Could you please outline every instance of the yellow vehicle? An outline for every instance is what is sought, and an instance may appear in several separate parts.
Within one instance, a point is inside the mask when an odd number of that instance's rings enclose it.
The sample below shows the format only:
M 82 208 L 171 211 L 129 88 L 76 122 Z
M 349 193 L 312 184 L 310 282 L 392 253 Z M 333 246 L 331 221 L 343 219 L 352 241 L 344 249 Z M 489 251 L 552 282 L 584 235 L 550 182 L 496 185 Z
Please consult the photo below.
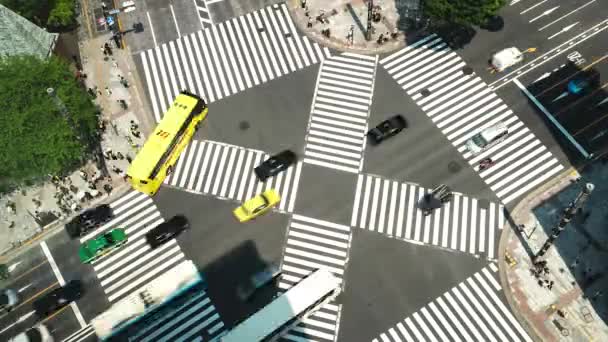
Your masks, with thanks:
M 250 220 L 268 211 L 279 203 L 281 199 L 280 195 L 273 189 L 269 189 L 261 194 L 254 197 L 248 200 L 241 206 L 237 208 L 233 211 L 235 217 L 242 223 Z
M 175 164 L 181 153 L 192 138 L 200 123 L 207 116 L 208 108 L 204 100 L 196 95 L 182 91 L 176 98 L 159 123 L 153 133 L 148 139 L 140 150 L 127 171 L 127 178 L 133 188 L 141 192 L 151 195 L 156 193 L 166 176 L 172 172 Z

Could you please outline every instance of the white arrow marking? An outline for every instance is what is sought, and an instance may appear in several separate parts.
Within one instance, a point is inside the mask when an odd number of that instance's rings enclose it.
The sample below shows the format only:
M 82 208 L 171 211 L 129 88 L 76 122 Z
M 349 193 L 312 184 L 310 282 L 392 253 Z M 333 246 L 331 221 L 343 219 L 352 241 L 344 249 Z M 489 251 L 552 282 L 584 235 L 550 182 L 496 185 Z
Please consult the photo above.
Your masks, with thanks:
M 604 103 L 608 103 L 608 97 L 606 97 L 606 98 L 597 104 L 596 107 L 603 105 Z
M 23 291 L 33 285 L 31 283 L 23 287 L 18 290 L 19 293 L 23 292 Z
M 560 7 L 559 5 L 551 9 L 547 10 L 538 16 L 529 21 L 531 23 L 541 18 L 541 17 L 549 15 L 551 13 Z
M 536 4 L 521 12 L 520 13 L 520 14 L 524 14 L 529 11 L 533 9 L 547 1 L 548 0 L 544 0 Z
M 17 266 L 22 262 L 20 261 L 18 262 L 17 262 L 9 266 L 8 269 L 9 273 L 14 271 Z
M 17 324 L 24 321 L 33 315 L 34 315 L 35 311 L 31 311 L 31 312 L 19 317 L 15 322 L 6 327 L 2 330 L 1 329 L 0 334 L 4 332 L 12 327 Z
M 565 97 L 566 96 L 568 96 L 568 92 L 566 91 L 564 92 L 553 100 L 552 102 L 555 102 Z
M 535 83 L 545 78 L 546 78 L 552 74 L 550 72 L 546 72 L 546 73 L 540 76 L 539 78 L 532 82 L 533 83 Z
M 560 34 L 568 31 L 579 23 L 580 22 L 576 22 L 576 23 L 570 25 L 564 28 L 548 38 L 549 40 Z

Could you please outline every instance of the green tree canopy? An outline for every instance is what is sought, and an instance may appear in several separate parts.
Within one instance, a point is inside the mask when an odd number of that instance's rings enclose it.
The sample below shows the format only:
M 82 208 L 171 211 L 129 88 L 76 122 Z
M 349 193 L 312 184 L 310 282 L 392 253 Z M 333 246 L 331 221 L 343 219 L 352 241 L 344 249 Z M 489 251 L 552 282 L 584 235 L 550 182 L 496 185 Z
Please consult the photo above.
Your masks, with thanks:
M 437 20 L 465 25 L 481 25 L 490 17 L 495 15 L 501 7 L 506 6 L 506 0 L 423 0 L 423 6 L 424 14 L 433 20 Z
M 98 111 L 85 91 L 80 88 L 66 62 L 55 57 L 45 60 L 29 56 L 0 58 L 0 102 L 2 106 L 0 113 L 0 126 L 3 132 L 0 137 L 0 187 L 4 188 L 34 182 L 49 174 L 59 174 L 79 166 L 89 151 L 92 141 L 97 141 Z M 47 93 L 49 87 L 53 87 L 68 111 L 69 122 L 59 109 L 57 105 Z

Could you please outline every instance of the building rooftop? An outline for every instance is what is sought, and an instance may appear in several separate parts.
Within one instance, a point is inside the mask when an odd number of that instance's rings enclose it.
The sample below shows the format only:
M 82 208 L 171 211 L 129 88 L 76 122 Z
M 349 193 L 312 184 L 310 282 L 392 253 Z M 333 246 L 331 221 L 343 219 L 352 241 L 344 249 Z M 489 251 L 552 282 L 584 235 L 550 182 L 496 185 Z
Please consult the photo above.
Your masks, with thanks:
M 6 7 L 0 4 L 0 56 L 31 55 L 39 56 L 41 58 L 47 58 L 51 55 L 58 37 L 58 33 L 50 33 L 34 24 Z

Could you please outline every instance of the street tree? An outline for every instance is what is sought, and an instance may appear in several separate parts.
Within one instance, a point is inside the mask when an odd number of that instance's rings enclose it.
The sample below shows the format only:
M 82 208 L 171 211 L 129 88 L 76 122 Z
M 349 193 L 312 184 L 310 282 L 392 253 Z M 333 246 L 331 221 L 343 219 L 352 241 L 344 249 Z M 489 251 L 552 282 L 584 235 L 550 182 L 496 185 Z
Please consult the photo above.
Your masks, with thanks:
M 74 75 L 65 61 L 55 57 L 44 60 L 31 56 L 18 56 L 0 58 L 0 102 L 2 106 L 0 113 L 0 126 L 2 130 L 0 137 L 0 190 L 6 190 L 20 185 L 35 183 L 50 174 L 56 175 L 75 169 L 87 159 L 99 139 L 97 131 L 98 123 L 98 110 L 87 93 L 78 83 Z M 61 111 L 46 91 L 50 87 L 54 88 L 58 97 L 65 106 L 67 113 Z
M 505 0 L 423 0 L 423 11 L 425 15 L 435 22 L 444 22 L 462 25 L 482 25 L 490 18 L 496 15 L 499 9 L 507 4 Z

